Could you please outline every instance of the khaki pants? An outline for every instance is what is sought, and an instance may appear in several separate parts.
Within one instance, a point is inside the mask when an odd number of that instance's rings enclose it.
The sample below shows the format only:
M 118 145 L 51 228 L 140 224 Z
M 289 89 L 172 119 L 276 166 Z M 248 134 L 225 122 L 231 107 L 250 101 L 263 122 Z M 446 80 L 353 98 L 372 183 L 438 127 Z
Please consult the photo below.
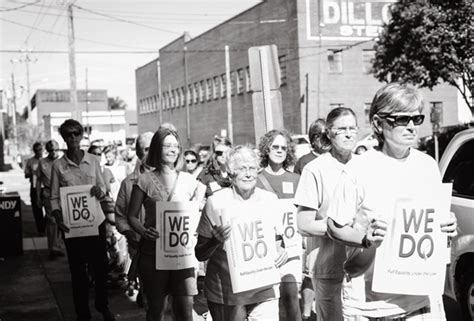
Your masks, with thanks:
M 63 251 L 64 247 L 64 243 L 61 236 L 61 232 L 58 228 L 55 220 L 52 215 L 52 211 L 50 199 L 50 190 L 47 188 L 43 188 L 41 198 L 42 196 L 42 202 L 45 209 L 46 215 L 45 217 L 46 221 L 46 232 L 48 247 L 49 251 Z

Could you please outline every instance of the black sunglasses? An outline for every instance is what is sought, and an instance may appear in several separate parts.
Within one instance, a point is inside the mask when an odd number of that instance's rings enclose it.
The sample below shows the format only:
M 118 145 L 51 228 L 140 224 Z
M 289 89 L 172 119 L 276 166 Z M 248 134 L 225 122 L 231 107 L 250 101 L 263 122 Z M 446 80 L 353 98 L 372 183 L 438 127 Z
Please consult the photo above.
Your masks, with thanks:
M 383 118 L 389 121 L 392 125 L 393 126 L 407 126 L 412 120 L 414 125 L 421 125 L 424 121 L 425 116 L 423 115 L 416 115 L 412 116 L 404 115 L 388 115 L 384 116 L 380 116 Z
M 225 153 L 223 151 L 215 151 L 216 156 L 221 156 Z
M 186 163 L 195 163 L 198 161 L 195 159 L 186 159 L 186 161 L 185 159 Z
M 78 131 L 69 131 L 71 132 L 66 132 L 65 135 L 65 137 L 69 137 L 76 136 L 76 137 L 81 135 L 82 134 Z

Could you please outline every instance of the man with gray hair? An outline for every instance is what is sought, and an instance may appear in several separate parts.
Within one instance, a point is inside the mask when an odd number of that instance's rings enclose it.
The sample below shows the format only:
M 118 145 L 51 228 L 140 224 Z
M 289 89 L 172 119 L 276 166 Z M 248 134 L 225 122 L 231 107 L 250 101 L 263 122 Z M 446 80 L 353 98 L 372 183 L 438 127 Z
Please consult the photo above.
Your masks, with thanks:
M 117 197 L 115 209 L 115 221 L 117 230 L 127 238 L 128 252 L 132 258 L 136 255 L 138 248 L 139 235 L 132 229 L 129 223 L 128 213 L 128 209 L 133 186 L 137 183 L 139 175 L 147 170 L 145 163 L 145 158 L 147 153 L 153 136 L 153 132 L 145 132 L 137 137 L 136 144 L 136 154 L 138 158 L 134 171 L 130 174 L 122 181 Z M 129 277 L 129 281 L 135 281 Z M 140 303 L 138 298 L 136 302 Z

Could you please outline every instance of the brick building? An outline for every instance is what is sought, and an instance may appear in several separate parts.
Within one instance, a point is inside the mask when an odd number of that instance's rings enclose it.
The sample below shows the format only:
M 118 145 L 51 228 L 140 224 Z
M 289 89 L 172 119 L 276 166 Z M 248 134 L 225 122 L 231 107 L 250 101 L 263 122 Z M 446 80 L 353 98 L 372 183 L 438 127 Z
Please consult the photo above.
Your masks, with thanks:
M 368 110 L 372 97 L 381 84 L 370 75 L 371 61 L 374 54 L 373 40 L 383 22 L 389 19 L 389 7 L 393 0 L 356 0 L 350 1 L 310 0 L 265 0 L 193 39 L 187 33 L 160 49 L 158 58 L 136 70 L 136 78 L 138 131 L 156 130 L 161 122 L 172 122 L 178 129 L 182 138 L 187 144 L 208 143 L 214 135 L 227 128 L 227 122 L 224 45 L 229 46 L 230 56 L 232 112 L 233 118 L 233 142 L 238 143 L 255 142 L 251 91 L 249 84 L 249 70 L 248 47 L 276 44 L 278 48 L 282 84 L 280 90 L 282 98 L 285 127 L 294 133 L 305 133 L 308 123 L 319 117 L 325 117 L 330 110 L 339 106 L 351 107 L 357 114 L 362 136 L 369 131 Z M 454 87 L 441 84 L 432 91 L 425 90 L 426 105 L 425 113 L 429 116 L 431 106 L 443 106 L 443 126 L 470 120 L 470 114 Z M 430 135 L 432 129 L 428 121 L 420 128 L 420 136 Z

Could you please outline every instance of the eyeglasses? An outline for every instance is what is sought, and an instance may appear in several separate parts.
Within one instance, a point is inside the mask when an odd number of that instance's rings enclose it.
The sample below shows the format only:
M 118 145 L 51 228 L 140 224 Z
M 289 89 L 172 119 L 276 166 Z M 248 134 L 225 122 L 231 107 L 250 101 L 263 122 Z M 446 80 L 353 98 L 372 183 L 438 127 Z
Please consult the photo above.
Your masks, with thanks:
M 214 154 L 215 152 L 216 156 L 222 156 L 224 153 L 224 151 L 215 151 Z
M 423 115 L 415 115 L 411 116 L 407 115 L 388 115 L 384 116 L 379 116 L 389 121 L 394 127 L 399 126 L 406 126 L 412 121 L 415 126 L 421 125 L 424 121 L 425 116 Z
M 258 169 L 257 167 L 246 167 L 242 166 L 235 169 L 235 172 L 239 174 L 240 173 L 250 173 L 252 174 L 257 173 Z
M 99 152 L 92 152 L 89 154 L 97 155 L 95 156 L 100 156 L 103 155 Z
M 179 144 L 163 144 L 162 147 L 166 149 L 170 149 L 172 148 L 179 149 Z
M 335 134 L 338 135 L 346 134 L 347 133 L 351 135 L 357 134 L 358 130 L 358 127 L 354 127 L 352 126 L 350 127 L 332 127 L 332 129 L 334 129 Z
M 271 145 L 271 149 L 275 151 L 280 150 L 280 149 L 285 152 L 286 152 L 288 148 L 287 146 L 277 145 Z
M 76 136 L 77 137 L 81 135 L 82 133 L 78 131 L 69 131 L 71 132 L 67 132 L 63 135 L 68 138 L 69 138 L 73 136 Z
M 186 163 L 189 163 L 187 164 L 192 163 L 196 163 L 197 161 L 197 159 L 185 159 Z

